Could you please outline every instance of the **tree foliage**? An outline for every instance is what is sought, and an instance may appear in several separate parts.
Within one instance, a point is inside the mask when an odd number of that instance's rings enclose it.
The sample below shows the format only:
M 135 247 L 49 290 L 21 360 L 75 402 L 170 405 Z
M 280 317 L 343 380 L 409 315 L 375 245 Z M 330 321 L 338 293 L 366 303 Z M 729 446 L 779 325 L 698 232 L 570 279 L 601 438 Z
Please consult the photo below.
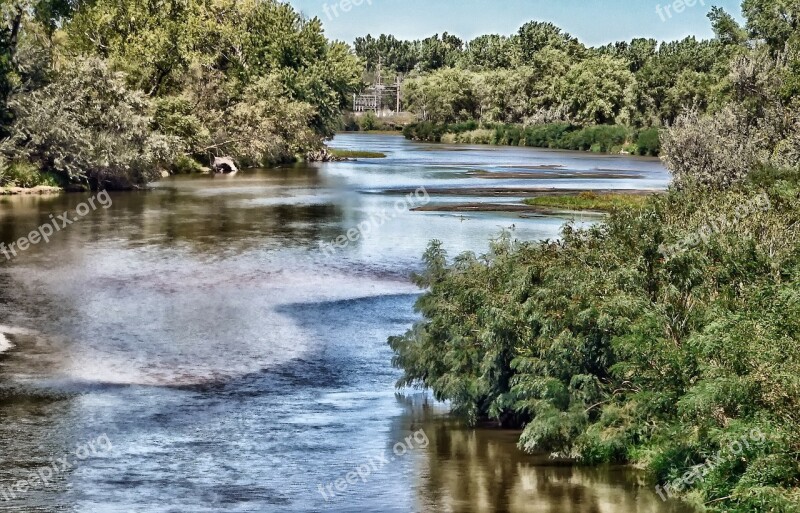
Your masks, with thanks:
M 450 260 L 439 242 L 433 242 L 424 257 L 425 269 L 415 280 L 425 291 L 416 305 L 424 320 L 389 342 L 403 376 L 397 385 L 426 387 L 472 423 L 487 419 L 524 428 L 518 444 L 526 451 L 555 453 L 586 463 L 638 463 L 663 485 L 703 468 L 691 487 L 672 489 L 705 511 L 732 512 L 800 512 L 800 403 L 800 355 L 796 347 L 800 329 L 800 120 L 796 1 L 744 0 L 747 32 L 719 8 L 710 15 L 718 39 L 710 42 L 687 40 L 660 45 L 644 40 L 605 47 L 569 64 L 559 79 L 558 102 L 569 99 L 569 118 L 582 118 L 583 128 L 567 123 L 521 127 L 464 121 L 447 126 L 428 122 L 406 130 L 412 136 L 424 125 L 424 132 L 438 138 L 485 138 L 493 143 L 561 144 L 626 128 L 593 125 L 627 115 L 643 127 L 655 116 L 668 121 L 661 152 L 676 181 L 667 193 L 650 198 L 644 206 L 618 209 L 602 222 L 580 230 L 568 224 L 557 241 L 521 242 L 504 233 L 483 256 L 467 253 Z M 514 70 L 492 70 L 501 79 L 476 97 L 480 115 L 495 119 L 506 114 Z M 658 146 L 652 128 L 638 133 L 642 147 Z M 618 98 L 624 89 L 624 106 L 619 114 L 605 105 Z M 746 438 L 750 443 L 733 453 L 730 444 Z M 486 71 L 463 70 L 479 77 Z
M 525 450 L 554 452 L 586 462 L 637 462 L 648 467 L 659 481 L 674 479 L 725 446 L 727 437 L 754 429 L 768 434 L 768 443 L 754 447 L 737 465 L 718 469 L 693 492 L 714 511 L 771 511 L 758 506 L 766 495 L 769 504 L 788 503 L 798 506 L 795 492 L 800 473 L 796 461 L 771 474 L 760 471 L 774 461 L 793 461 L 800 447 L 797 434 L 800 364 L 794 345 L 800 330 L 797 320 L 800 268 L 800 187 L 796 181 L 741 184 L 733 191 L 711 193 L 684 190 L 653 198 L 642 210 L 618 210 L 605 222 L 583 231 L 566 226 L 560 240 L 537 243 L 515 242 L 507 235 L 496 241 L 486 255 L 463 254 L 450 262 L 439 243 L 433 243 L 425 256 L 426 267 L 416 280 L 426 291 L 416 306 L 425 319 L 404 335 L 390 339 L 397 365 L 405 371 L 400 385 L 425 386 L 472 422 L 488 418 L 506 425 L 524 425 L 520 446 Z
M 319 19 L 306 20 L 287 4 L 272 0 L 207 0 L 167 1 L 99 0 L 91 2 L 43 1 L 33 2 L 4 2 L 5 25 L 0 30 L 4 53 L 0 54 L 0 111 L 3 131 L 13 138 L 3 146 L 8 161 L 30 159 L 70 181 L 88 182 L 94 186 L 109 180 L 117 186 L 140 186 L 179 159 L 184 162 L 188 157 L 206 163 L 212 155 L 226 154 L 249 166 L 293 159 L 319 147 L 339 126 L 340 112 L 360 85 L 363 68 L 348 46 L 325 39 Z M 69 102 L 68 87 L 92 88 L 73 72 L 91 61 L 105 74 L 101 84 L 115 92 L 108 97 L 81 89 L 74 90 L 78 98 L 94 98 L 95 104 Z M 129 130 L 109 130 L 102 143 L 77 154 L 92 133 L 115 122 Z M 151 151 L 145 140 L 170 141 L 170 151 Z M 66 122 L 61 131 L 42 125 L 47 120 Z M 141 156 L 127 150 L 132 141 L 142 142 Z M 110 108 L 107 113 L 93 112 L 100 104 Z M 120 150 L 113 158 L 99 158 L 112 150 Z

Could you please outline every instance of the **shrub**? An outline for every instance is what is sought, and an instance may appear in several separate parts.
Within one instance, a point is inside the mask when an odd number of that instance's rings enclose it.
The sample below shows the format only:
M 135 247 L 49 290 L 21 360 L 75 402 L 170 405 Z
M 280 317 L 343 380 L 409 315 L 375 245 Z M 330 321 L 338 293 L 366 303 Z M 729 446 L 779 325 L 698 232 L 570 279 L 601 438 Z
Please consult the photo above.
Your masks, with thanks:
M 490 144 L 495 133 L 491 130 L 485 129 L 477 129 L 472 131 L 464 133 L 458 136 L 458 142 L 473 144 Z
M 553 124 L 529 126 L 525 130 L 525 145 L 530 147 L 553 148 L 558 148 L 561 146 L 560 142 L 564 136 L 575 128 L 566 123 Z
M 38 168 L 58 174 L 67 182 L 88 184 L 94 188 L 127 188 L 141 186 L 158 177 L 157 166 L 174 159 L 180 146 L 178 139 L 152 131 L 152 106 L 148 98 L 142 93 L 129 90 L 122 75 L 111 70 L 105 61 L 94 58 L 72 63 L 49 85 L 34 92 L 13 98 L 10 103 L 17 117 L 12 130 L 11 160 L 30 162 Z
M 485 255 L 463 254 L 449 262 L 439 242 L 432 243 L 424 258 L 426 267 L 415 281 L 426 290 L 416 305 L 423 319 L 404 335 L 390 339 L 395 364 L 405 371 L 399 385 L 425 386 L 472 422 L 489 418 L 503 424 L 513 418 L 524 430 L 518 442 L 524 450 L 554 452 L 586 463 L 635 462 L 646 468 L 663 485 L 710 459 L 716 463 L 700 481 L 692 484 L 692 498 L 714 512 L 797 511 L 800 504 L 796 486 L 800 479 L 798 423 L 800 364 L 795 341 L 800 329 L 800 183 L 784 172 L 762 189 L 743 183 L 723 191 L 688 188 L 653 197 L 637 208 L 614 209 L 604 222 L 582 230 L 566 225 L 558 241 L 513 242 L 508 234 L 494 243 Z M 705 237 L 675 253 L 663 251 L 701 232 Z M 727 449 L 750 433 L 749 443 L 739 455 Z M 769 208 L 742 209 L 760 197 L 769 197 Z M 766 434 L 764 438 L 751 436 L 754 429 Z
M 358 125 L 362 131 L 368 131 L 375 130 L 378 125 L 378 120 L 375 114 L 371 111 L 365 113 L 361 116 L 357 118 Z
M 637 137 L 636 146 L 636 151 L 638 155 L 659 156 L 661 149 L 661 141 L 660 143 L 661 131 L 657 128 L 648 128 L 640 131 Z
M 4 159 L 0 159 L 0 186 L 9 187 L 14 187 L 31 188 L 39 186 L 51 186 L 58 187 L 60 184 L 56 177 L 49 173 L 42 173 L 37 167 L 30 163 L 26 162 L 8 162 Z
M 441 142 L 442 137 L 446 132 L 446 126 L 437 124 L 430 122 L 424 121 L 416 124 L 407 125 L 403 130 L 403 134 L 407 139 L 419 141 L 432 142 Z
M 602 152 L 609 152 L 615 147 L 620 147 L 625 143 L 630 133 L 626 127 L 615 125 L 598 125 L 583 128 L 566 134 L 559 142 L 559 147 L 563 149 Z
M 449 125 L 447 128 L 448 132 L 453 133 L 460 134 L 462 133 L 476 130 L 479 126 L 478 122 L 474 120 L 470 120 L 468 121 Z
M 742 181 L 753 168 L 757 167 L 759 158 L 753 131 L 747 124 L 730 106 L 716 114 L 704 116 L 695 111 L 689 112 L 679 116 L 674 125 L 667 130 L 662 139 L 664 162 L 673 175 L 675 184 L 679 187 L 683 187 L 695 185 L 716 190 L 727 188 Z
M 173 161 L 169 167 L 170 171 L 174 174 L 192 174 L 205 172 L 202 165 L 190 156 L 180 155 Z

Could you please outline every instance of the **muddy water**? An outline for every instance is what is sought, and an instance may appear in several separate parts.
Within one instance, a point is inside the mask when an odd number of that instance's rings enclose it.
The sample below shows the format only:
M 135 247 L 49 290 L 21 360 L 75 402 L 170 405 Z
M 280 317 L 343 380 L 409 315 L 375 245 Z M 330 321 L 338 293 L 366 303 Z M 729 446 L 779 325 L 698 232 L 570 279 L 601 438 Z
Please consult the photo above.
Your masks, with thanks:
M 395 136 L 339 136 L 335 146 L 388 152 L 385 160 L 325 164 L 246 172 L 232 178 L 178 177 L 160 182 L 149 192 L 112 194 L 109 208 L 98 208 L 8 262 L 0 253 L 0 332 L 14 346 L 0 356 L 0 512 L 292 512 L 296 511 L 465 512 L 679 512 L 679 505 L 662 503 L 637 473 L 622 468 L 580 469 L 555 464 L 544 456 L 524 456 L 515 447 L 515 433 L 464 429 L 423 394 L 393 389 L 399 372 L 391 367 L 386 337 L 403 332 L 416 320 L 412 307 L 418 291 L 408 281 L 430 239 L 441 239 L 451 253 L 486 250 L 488 240 L 507 227 L 520 239 L 554 238 L 565 218 L 494 213 L 411 212 L 422 203 L 498 201 L 474 195 L 475 189 L 535 187 L 592 188 L 660 188 L 668 179 L 658 161 L 510 148 L 458 147 L 413 144 Z M 0 199 L 0 241 L 11 243 L 63 212 L 73 213 L 86 195 L 18 197 Z M 463 188 L 465 197 L 435 194 L 444 188 Z M 361 230 L 356 241 L 346 239 L 352 229 Z M 536 178 L 518 177 L 528 169 Z M 114 448 L 104 450 L 103 435 Z M 486 173 L 507 173 L 490 180 Z M 501 201 L 517 201 L 511 193 Z

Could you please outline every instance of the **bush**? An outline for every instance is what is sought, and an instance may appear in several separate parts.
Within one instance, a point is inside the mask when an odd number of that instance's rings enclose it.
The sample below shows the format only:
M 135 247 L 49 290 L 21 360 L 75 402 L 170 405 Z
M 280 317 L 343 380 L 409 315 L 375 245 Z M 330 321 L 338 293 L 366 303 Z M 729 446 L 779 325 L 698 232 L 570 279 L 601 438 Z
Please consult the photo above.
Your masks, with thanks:
M 428 122 L 420 122 L 420 123 L 408 125 L 403 129 L 403 135 L 408 139 L 417 141 L 434 142 L 441 142 L 442 137 L 446 132 L 446 126 Z
M 628 139 L 629 135 L 629 131 L 626 127 L 617 125 L 598 125 L 583 128 L 566 134 L 558 143 L 561 149 L 601 152 L 610 152 L 616 147 L 622 147 Z
M 169 167 L 172 174 L 189 174 L 204 173 L 204 167 L 198 161 L 191 157 L 183 155 L 180 155 L 173 161 Z
M 358 125 L 362 131 L 368 131 L 375 130 L 378 125 L 378 120 L 375 114 L 371 111 L 365 113 L 361 116 L 357 118 Z
M 49 173 L 42 173 L 35 165 L 25 162 L 16 162 L 8 163 L 4 159 L 0 161 L 0 186 L 7 187 L 14 187 L 31 188 L 39 186 L 49 186 L 58 187 L 61 185 L 55 176 Z
M 457 136 L 456 137 L 457 142 L 472 144 L 491 144 L 494 135 L 494 131 L 486 129 L 477 129 Z
M 752 169 L 756 168 L 760 160 L 752 128 L 730 106 L 715 115 L 704 116 L 694 111 L 679 116 L 674 125 L 667 130 L 662 139 L 663 151 L 666 165 L 673 175 L 675 184 L 679 187 L 696 186 L 718 190 L 724 189 L 742 181 Z
M 722 192 L 691 188 L 649 198 L 641 207 L 614 209 L 605 222 L 582 230 L 566 225 L 558 241 L 514 242 L 508 234 L 495 241 L 486 255 L 462 254 L 450 262 L 438 241 L 431 244 L 424 257 L 425 269 L 415 280 L 425 291 L 416 304 L 424 319 L 404 335 L 390 339 L 395 364 L 405 372 L 398 385 L 426 387 L 473 423 L 489 419 L 505 425 L 510 418 L 524 429 L 518 444 L 527 451 L 558 453 L 585 463 L 634 462 L 650 470 L 661 486 L 721 453 L 720 462 L 701 480 L 692 484 L 692 497 L 712 512 L 798 511 L 800 396 L 800 361 L 795 342 L 800 326 L 800 184 L 783 172 L 764 189 L 743 183 Z M 739 456 L 725 450 L 756 428 L 766 437 L 752 438 Z M 768 207 L 744 208 L 763 196 L 769 198 Z M 677 245 L 681 251 L 665 251 Z
M 661 136 L 661 131 L 657 128 L 648 128 L 640 131 L 637 137 L 636 146 L 636 153 L 645 156 L 659 156 L 661 149 L 661 144 L 660 140 Z
M 474 120 L 469 120 L 469 121 L 448 125 L 447 130 L 450 133 L 461 134 L 467 132 L 473 131 L 479 128 L 479 123 Z
M 129 90 L 122 75 L 111 70 L 105 61 L 93 58 L 72 63 L 49 85 L 34 92 L 13 98 L 10 104 L 16 116 L 9 148 L 11 160 L 29 162 L 40 169 L 57 173 L 65 182 L 87 184 L 94 188 L 128 188 L 141 186 L 158 177 L 157 167 L 174 159 L 180 146 L 178 139 L 152 131 L 152 106 L 149 99 L 142 93 Z
M 352 113 L 345 113 L 342 117 L 342 121 L 340 127 L 340 129 L 346 132 L 356 132 L 360 131 L 361 127 L 359 125 L 355 115 Z
M 556 124 L 551 124 L 534 126 L 530 126 L 525 129 L 525 145 L 530 147 L 553 148 L 558 148 L 561 146 L 560 142 L 564 136 L 575 128 L 567 123 L 558 123 Z

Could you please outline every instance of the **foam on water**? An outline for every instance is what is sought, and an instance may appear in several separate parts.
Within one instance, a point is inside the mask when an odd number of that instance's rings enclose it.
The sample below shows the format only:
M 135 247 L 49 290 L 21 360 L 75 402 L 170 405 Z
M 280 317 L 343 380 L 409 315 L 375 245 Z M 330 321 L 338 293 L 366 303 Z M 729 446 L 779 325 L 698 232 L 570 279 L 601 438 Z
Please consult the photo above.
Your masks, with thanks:
M 30 291 L 49 298 L 62 309 L 48 329 L 62 334 L 66 341 L 51 346 L 42 358 L 59 362 L 57 368 L 47 366 L 52 375 L 43 378 L 87 384 L 96 383 L 121 385 L 182 386 L 224 381 L 283 365 L 317 349 L 320 341 L 310 336 L 308 330 L 280 311 L 281 307 L 386 295 L 415 293 L 417 289 L 405 279 L 353 272 L 330 265 L 320 265 L 318 253 L 282 251 L 279 256 L 272 253 L 255 251 L 210 264 L 188 254 L 112 247 L 93 251 L 92 259 L 72 262 L 69 272 L 50 272 L 40 275 L 29 270 L 12 273 Z
M 3 333 L 0 333 L 0 353 L 4 352 L 12 348 L 13 346 L 9 340 L 7 339 Z

